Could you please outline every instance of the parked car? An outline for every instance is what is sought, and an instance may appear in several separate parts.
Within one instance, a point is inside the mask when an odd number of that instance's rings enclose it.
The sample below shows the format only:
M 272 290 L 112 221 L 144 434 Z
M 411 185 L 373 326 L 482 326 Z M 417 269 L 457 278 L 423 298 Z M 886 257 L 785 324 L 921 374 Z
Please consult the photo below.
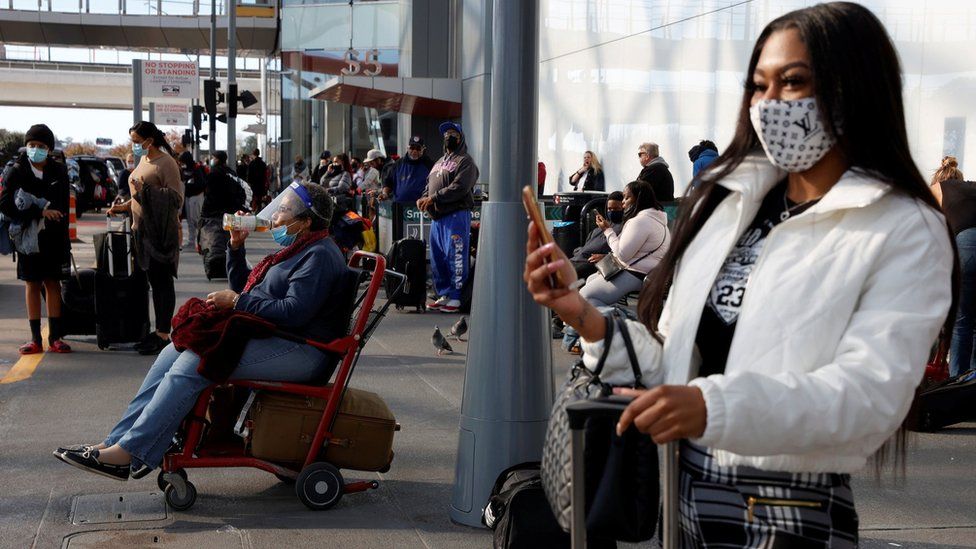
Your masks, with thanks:
M 89 155 L 77 155 L 68 158 L 69 174 L 72 168 L 71 163 L 75 163 L 77 167 L 78 179 L 73 185 L 76 195 L 76 216 L 80 217 L 84 212 L 93 210 L 98 211 L 104 207 L 109 207 L 118 195 L 118 187 L 116 182 L 115 171 L 105 159 Z

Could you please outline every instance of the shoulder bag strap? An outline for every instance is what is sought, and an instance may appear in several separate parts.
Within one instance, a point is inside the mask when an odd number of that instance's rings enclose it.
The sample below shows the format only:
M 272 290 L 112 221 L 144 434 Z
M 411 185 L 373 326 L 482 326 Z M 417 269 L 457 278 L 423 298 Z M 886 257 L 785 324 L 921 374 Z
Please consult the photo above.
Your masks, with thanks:
M 642 374 L 637 356 L 624 318 L 615 310 L 613 314 L 619 330 L 624 341 L 628 354 L 630 363 L 635 379 L 634 388 L 644 388 L 641 382 Z
M 603 369 L 610 350 L 614 334 L 614 323 L 610 316 L 605 316 L 605 326 L 604 349 L 594 370 L 593 375 L 598 377 L 601 373 Z

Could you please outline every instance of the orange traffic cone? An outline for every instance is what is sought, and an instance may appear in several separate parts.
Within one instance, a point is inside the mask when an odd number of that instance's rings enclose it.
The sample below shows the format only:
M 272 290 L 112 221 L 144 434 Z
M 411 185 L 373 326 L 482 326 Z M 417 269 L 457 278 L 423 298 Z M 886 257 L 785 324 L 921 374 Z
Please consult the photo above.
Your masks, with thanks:
M 69 201 L 69 238 L 71 242 L 80 242 L 77 235 L 76 203 L 76 197 L 74 192 L 71 191 Z

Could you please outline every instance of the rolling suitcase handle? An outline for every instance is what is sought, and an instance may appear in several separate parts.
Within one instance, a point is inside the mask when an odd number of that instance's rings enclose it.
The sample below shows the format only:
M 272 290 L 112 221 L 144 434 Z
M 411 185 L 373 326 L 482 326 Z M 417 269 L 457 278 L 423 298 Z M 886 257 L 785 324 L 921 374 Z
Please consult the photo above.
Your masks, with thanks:
M 584 479 L 584 428 L 587 420 L 596 417 L 617 419 L 631 401 L 632 397 L 611 396 L 603 398 L 574 402 L 566 407 L 571 433 L 572 493 L 572 514 L 571 543 L 572 549 L 586 549 L 585 489 L 584 483 L 578 479 Z M 678 545 L 678 489 L 675 481 L 678 464 L 678 442 L 672 442 L 665 445 L 665 477 L 663 489 L 663 530 L 661 534 L 662 548 L 667 549 L 676 549 Z
M 586 545 L 585 491 L 584 474 L 584 428 L 587 420 L 596 417 L 615 419 L 619 416 L 631 401 L 630 397 L 613 396 L 597 399 L 583 400 L 569 404 L 566 408 L 571 434 L 572 498 L 571 549 L 585 549 Z

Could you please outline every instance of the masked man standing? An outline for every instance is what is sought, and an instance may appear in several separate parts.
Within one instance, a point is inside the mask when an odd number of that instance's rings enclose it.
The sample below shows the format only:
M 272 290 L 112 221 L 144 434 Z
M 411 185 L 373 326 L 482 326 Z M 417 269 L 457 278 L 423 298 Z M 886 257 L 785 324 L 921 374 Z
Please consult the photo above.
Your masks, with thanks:
M 456 313 L 461 304 L 461 292 L 469 272 L 469 257 L 471 212 L 474 206 L 473 190 L 479 176 L 479 169 L 469 155 L 461 125 L 453 122 L 443 122 L 438 129 L 444 138 L 444 154 L 434 165 L 428 177 L 426 188 L 417 203 L 418 209 L 428 212 L 433 220 L 430 237 L 430 257 L 435 292 L 438 297 L 428 308 L 447 313 Z

